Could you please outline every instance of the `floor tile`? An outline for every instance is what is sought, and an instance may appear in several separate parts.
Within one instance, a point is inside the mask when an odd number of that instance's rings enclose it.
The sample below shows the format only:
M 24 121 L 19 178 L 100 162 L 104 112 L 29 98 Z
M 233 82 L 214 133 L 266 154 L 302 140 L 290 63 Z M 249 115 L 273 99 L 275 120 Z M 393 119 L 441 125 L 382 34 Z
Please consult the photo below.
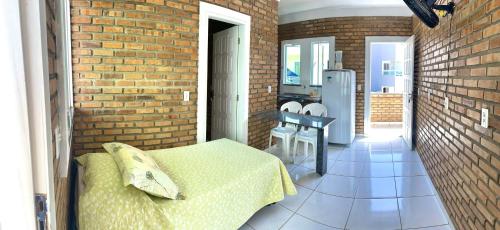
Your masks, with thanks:
M 392 151 L 371 151 L 367 156 L 367 160 L 370 162 L 392 162 L 393 160 L 393 156 L 391 152 Z
M 361 176 L 362 177 L 392 177 L 394 176 L 393 163 L 391 162 L 389 163 L 366 163 L 364 166 L 363 172 Z
M 409 162 L 395 162 L 394 165 L 394 170 L 395 176 L 413 176 L 426 175 L 425 169 L 423 165 L 421 163 Z
M 292 163 L 285 163 L 285 166 L 288 172 L 290 172 L 295 168 L 299 165 L 297 165 Z
M 334 161 L 338 159 L 339 157 L 343 152 L 343 150 L 337 151 L 333 151 L 329 150 L 328 153 L 328 160 L 332 160 Z
M 336 161 L 334 165 L 332 167 L 329 173 L 336 175 L 347 176 L 354 176 L 359 177 L 363 171 L 363 163 L 359 162 L 348 162 Z
M 245 224 L 239 228 L 237 229 L 240 230 L 253 230 L 253 228 L 247 224 Z
M 265 207 L 260 210 L 253 216 L 250 219 L 247 223 L 249 225 L 256 230 L 265 229 L 273 230 L 278 229 L 294 214 L 287 209 L 279 205 L 273 204 L 275 205 L 270 205 Z
M 316 165 L 317 163 L 315 158 L 311 156 L 306 159 L 300 162 L 302 163 L 298 164 L 294 164 L 294 166 L 301 166 L 306 168 L 315 170 L 316 169 Z M 330 160 L 332 159 L 328 158 L 327 168 L 331 167 L 335 162 L 335 160 Z M 288 165 L 287 163 L 286 166 Z
M 395 177 L 396 183 L 396 189 L 398 197 L 406 197 L 421 196 L 434 195 L 432 185 L 427 177 L 428 176 L 417 176 L 413 177 Z
M 296 158 L 292 159 L 292 156 L 290 157 L 291 159 L 290 161 L 292 162 L 293 160 L 293 163 L 298 165 L 302 163 L 306 158 L 307 157 L 303 154 L 300 154 L 294 157 Z
M 426 196 L 424 197 L 398 198 L 401 220 L 403 229 L 412 228 L 418 228 L 448 224 L 447 220 L 437 201 L 435 196 Z
M 413 228 L 411 229 L 418 230 L 452 230 L 452 228 L 448 225 L 442 225 L 440 226 L 427 227 L 423 228 Z
M 398 208 L 397 199 L 356 199 L 352 208 L 347 225 L 347 229 L 354 230 L 371 230 L 375 229 L 380 230 L 387 230 L 400 229 L 401 227 Z
M 311 156 L 307 158 L 300 164 L 300 166 L 305 167 L 311 169 L 316 169 L 316 161 L 315 157 Z
M 394 150 L 399 149 L 403 150 L 404 149 L 410 149 L 407 144 L 403 139 L 399 139 L 391 141 L 391 148 Z
M 295 212 L 311 194 L 314 191 L 297 185 L 296 187 L 297 191 L 297 194 L 293 196 L 285 196 L 285 199 L 279 202 L 279 204 Z
M 307 188 L 312 189 L 314 190 L 321 181 L 322 177 L 318 174 L 316 172 L 314 169 L 307 168 L 300 166 L 298 166 L 290 172 L 289 173 L 291 178 L 294 183 Z
M 391 197 L 395 198 L 396 196 L 395 182 L 393 176 L 388 178 L 359 178 L 358 182 L 358 186 L 356 194 L 356 198 L 386 198 Z
M 332 195 L 346 197 L 354 197 L 357 185 L 357 179 L 354 177 L 349 177 L 333 175 L 326 174 L 316 190 L 320 192 Z
M 297 214 L 296 214 L 280 229 L 285 230 L 328 230 L 337 229 L 316 222 L 312 220 L 308 219 Z
M 331 153 L 339 152 L 343 151 L 345 149 L 345 145 L 335 145 L 329 144 L 328 147 L 328 152 L 333 152 Z
M 371 135 L 367 137 L 356 137 L 354 142 L 350 145 L 328 145 L 328 167 L 327 174 L 322 177 L 315 173 L 316 163 L 312 155 L 306 159 L 302 153 L 304 149 L 299 145 L 299 154 L 296 159 L 296 164 L 286 164 L 289 173 L 297 188 L 298 194 L 294 196 L 288 196 L 277 204 L 265 207 L 256 214 L 244 225 L 239 229 L 243 230 L 262 229 L 336 229 L 400 229 L 441 230 L 451 230 L 446 215 L 434 193 L 434 188 L 417 153 L 406 146 L 402 138 L 395 135 L 398 129 L 390 126 L 394 124 L 381 124 L 390 127 L 378 129 L 388 131 L 384 134 Z M 281 148 L 271 148 L 269 151 L 281 158 Z
M 420 162 L 420 158 L 418 154 L 416 153 L 406 153 L 398 151 L 393 152 L 393 161 L 396 162 Z
M 370 143 L 369 146 L 369 150 L 391 150 L 391 143 L 389 142 L 373 142 L 375 143 Z
M 356 151 L 354 152 L 345 152 L 340 155 L 337 160 L 337 161 L 354 162 L 364 162 L 369 160 L 367 151 Z
M 320 193 L 314 192 L 306 201 L 303 205 L 298 211 L 300 215 L 329 226 L 339 228 L 344 228 L 353 202 L 353 198 L 346 198 L 333 196 Z
M 406 144 L 407 143 L 404 143 L 399 146 L 395 146 L 393 143 L 391 149 L 393 152 L 410 153 L 415 153 L 415 151 L 409 148 Z
M 365 151 L 370 149 L 370 147 L 369 143 L 360 142 L 356 141 L 347 148 L 346 149 L 346 150 L 351 151 L 361 151 L 365 150 Z

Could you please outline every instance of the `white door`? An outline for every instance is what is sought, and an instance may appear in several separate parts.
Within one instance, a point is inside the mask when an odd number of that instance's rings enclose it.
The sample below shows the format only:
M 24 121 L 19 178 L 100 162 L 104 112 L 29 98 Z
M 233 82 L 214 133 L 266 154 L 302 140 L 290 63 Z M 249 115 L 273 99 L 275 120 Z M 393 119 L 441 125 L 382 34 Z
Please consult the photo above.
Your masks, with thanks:
M 212 77 L 213 95 L 211 129 L 211 136 L 212 140 L 223 138 L 228 138 L 233 140 L 237 140 L 237 121 L 238 85 L 237 79 L 238 73 L 238 26 L 234 26 L 230 28 L 214 34 L 213 39 L 213 72 Z
M 404 53 L 404 64 L 403 79 L 404 83 L 403 94 L 403 138 L 409 147 L 413 148 L 412 137 L 413 129 L 412 131 L 413 117 L 413 94 L 414 54 L 414 36 L 412 36 L 405 42 Z

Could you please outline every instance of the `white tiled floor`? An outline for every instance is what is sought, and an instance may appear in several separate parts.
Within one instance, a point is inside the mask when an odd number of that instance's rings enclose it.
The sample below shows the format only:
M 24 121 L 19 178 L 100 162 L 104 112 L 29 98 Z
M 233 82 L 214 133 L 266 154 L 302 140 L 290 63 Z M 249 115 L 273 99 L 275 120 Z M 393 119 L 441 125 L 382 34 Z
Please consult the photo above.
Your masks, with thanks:
M 449 219 L 446 215 L 417 153 L 408 149 L 400 137 L 393 136 L 384 138 L 377 137 L 357 138 L 351 146 L 329 146 L 328 163 L 328 173 L 321 177 L 314 170 L 315 166 L 313 156 L 305 159 L 299 157 L 295 164 L 287 164 L 287 168 L 292 179 L 296 185 L 298 192 L 297 196 L 287 196 L 283 201 L 265 207 L 255 214 L 241 229 L 320 229 L 371 229 L 375 230 L 392 229 L 454 229 L 448 224 Z

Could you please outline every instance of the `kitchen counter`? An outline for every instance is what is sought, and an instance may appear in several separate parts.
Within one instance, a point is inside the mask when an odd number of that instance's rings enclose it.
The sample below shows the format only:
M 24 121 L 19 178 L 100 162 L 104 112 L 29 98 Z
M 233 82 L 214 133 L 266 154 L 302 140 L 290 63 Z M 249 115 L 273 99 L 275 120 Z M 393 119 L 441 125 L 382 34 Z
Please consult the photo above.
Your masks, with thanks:
M 283 104 L 290 101 L 296 101 L 302 104 L 303 106 L 312 103 L 321 103 L 321 97 L 312 97 L 308 95 L 304 94 L 288 93 L 278 94 L 278 105 L 279 107 Z

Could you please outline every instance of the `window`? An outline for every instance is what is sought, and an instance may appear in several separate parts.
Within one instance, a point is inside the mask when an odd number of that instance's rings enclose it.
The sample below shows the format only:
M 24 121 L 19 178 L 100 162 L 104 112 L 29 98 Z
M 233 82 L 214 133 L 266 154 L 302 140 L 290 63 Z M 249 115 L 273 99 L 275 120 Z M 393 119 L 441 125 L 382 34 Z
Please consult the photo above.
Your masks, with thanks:
M 300 50 L 301 46 L 300 45 L 292 44 L 288 44 L 284 46 L 285 65 L 284 84 L 299 85 L 300 85 L 300 67 L 301 61 Z
M 382 76 L 392 76 L 392 72 L 393 70 L 391 68 L 391 62 L 389 61 L 382 61 Z
M 310 84 L 313 85 L 321 85 L 322 80 L 322 76 L 323 70 L 328 69 L 330 51 L 329 53 L 329 43 L 327 42 L 312 42 L 312 75 Z
M 330 67 L 330 60 L 334 61 L 334 53 L 335 49 L 334 42 L 335 37 L 321 37 L 317 38 L 310 38 L 282 41 L 281 58 L 281 84 L 284 86 L 304 86 L 305 90 L 308 86 L 321 86 L 322 76 L 322 72 Z

